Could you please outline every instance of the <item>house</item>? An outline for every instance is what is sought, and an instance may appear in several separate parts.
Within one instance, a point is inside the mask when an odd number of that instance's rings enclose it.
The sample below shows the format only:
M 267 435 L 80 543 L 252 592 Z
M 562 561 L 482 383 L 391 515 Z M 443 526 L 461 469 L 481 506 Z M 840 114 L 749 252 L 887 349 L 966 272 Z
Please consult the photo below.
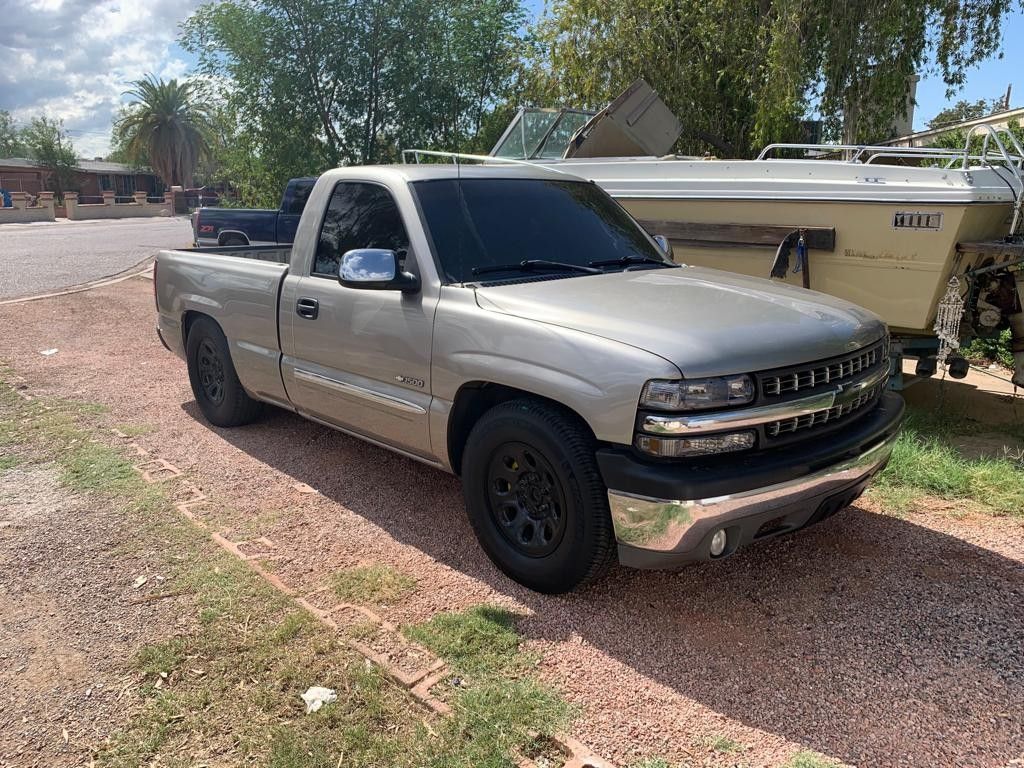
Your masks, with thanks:
M 978 126 L 986 125 L 998 131 L 1005 130 L 1013 123 L 1024 124 L 1024 108 L 1015 108 L 997 112 L 983 117 L 944 125 L 904 135 L 885 143 L 892 146 L 903 147 L 924 147 L 932 145 L 936 139 L 944 135 L 972 128 Z
M 103 192 L 113 191 L 117 197 L 131 197 L 135 191 L 146 191 L 151 197 L 163 194 L 164 186 L 158 177 L 148 168 L 135 168 L 129 165 L 96 159 L 92 160 L 80 159 L 77 164 L 75 180 L 69 186 L 69 191 L 78 191 L 82 198 L 101 197 Z M 24 158 L 0 158 L 0 188 L 34 194 L 53 188 L 48 186 L 50 172 L 32 160 Z

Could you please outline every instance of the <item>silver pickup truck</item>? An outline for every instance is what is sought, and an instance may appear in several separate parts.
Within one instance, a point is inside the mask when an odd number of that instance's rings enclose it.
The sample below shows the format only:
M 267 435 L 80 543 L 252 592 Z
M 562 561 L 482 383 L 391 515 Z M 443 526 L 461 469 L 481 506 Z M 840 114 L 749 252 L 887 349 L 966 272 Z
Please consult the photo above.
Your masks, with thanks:
M 160 339 L 187 362 L 192 389 L 202 413 L 214 426 L 231 427 L 251 422 L 267 402 L 461 476 L 469 519 L 483 549 L 506 574 L 532 589 L 552 593 L 571 590 L 597 577 L 612 560 L 644 569 L 726 557 L 746 543 L 803 528 L 848 506 L 887 462 L 902 418 L 903 401 L 885 388 L 889 365 L 887 329 L 873 314 L 836 298 L 755 278 L 675 264 L 666 240 L 651 237 L 599 187 L 565 174 L 523 166 L 398 165 L 330 170 L 316 181 L 291 248 L 227 248 L 161 252 L 156 260 L 155 287 Z

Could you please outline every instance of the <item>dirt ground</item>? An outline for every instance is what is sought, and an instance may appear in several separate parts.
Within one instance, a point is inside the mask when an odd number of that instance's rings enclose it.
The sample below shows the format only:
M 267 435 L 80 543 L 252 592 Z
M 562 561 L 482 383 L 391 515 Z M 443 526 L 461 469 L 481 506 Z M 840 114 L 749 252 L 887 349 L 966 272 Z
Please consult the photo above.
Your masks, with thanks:
M 158 584 L 160 573 L 152 552 L 128 552 L 121 544 L 132 537 L 116 507 L 94 505 L 60 487 L 54 467 L 45 465 L 25 470 L 16 469 L 0 474 L 0 766 L 86 765 L 105 738 L 127 719 L 132 697 L 127 695 L 140 682 L 128 662 L 139 646 L 184 630 L 172 601 L 141 603 L 137 599 L 147 592 L 132 588 L 136 578 L 144 575 L 149 583 Z
M 275 571 L 286 583 L 304 592 L 319 588 L 337 569 L 363 563 L 385 563 L 417 579 L 416 589 L 382 612 L 394 624 L 423 620 L 436 613 L 491 600 L 528 614 L 522 629 L 541 658 L 540 672 L 581 709 L 571 733 L 603 756 L 624 766 L 650 755 L 693 764 L 776 766 L 802 748 L 861 766 L 1002 766 L 1024 756 L 1024 527 L 1019 519 L 976 516 L 942 505 L 900 519 L 863 502 L 809 531 L 748 549 L 727 560 L 667 574 L 618 570 L 590 589 L 564 597 L 541 597 L 509 581 L 480 553 L 466 521 L 456 479 L 275 409 L 257 423 L 234 431 L 211 428 L 198 417 L 182 362 L 162 349 L 155 335 L 151 283 L 137 279 L 79 294 L 0 308 L 0 356 L 38 393 L 103 403 L 123 425 L 150 427 L 138 442 L 182 469 L 216 501 L 218 522 L 277 543 Z M 117 613 L 71 618 L 91 608 L 84 602 L 51 603 L 32 597 L 38 590 L 17 563 L 34 546 L 29 540 L 0 552 L 1 675 L 29 682 L 30 650 L 7 650 L 8 625 L 35 616 L 41 633 L 67 636 L 68 630 L 49 631 L 47 622 L 67 621 L 91 640 L 81 645 L 43 647 L 42 659 L 80 673 L 66 707 L 80 706 L 91 680 L 102 680 L 104 662 L 94 646 L 130 642 L 131 622 L 116 634 Z M 132 564 L 112 564 L 91 572 L 89 556 L 74 549 L 76 515 L 55 513 L 39 518 L 39 546 L 66 561 L 48 577 L 69 580 L 74 594 L 123 592 Z M 18 743 L 27 737 L 3 702 L 0 743 Z M 744 745 L 740 752 L 711 753 L 704 743 L 724 735 Z

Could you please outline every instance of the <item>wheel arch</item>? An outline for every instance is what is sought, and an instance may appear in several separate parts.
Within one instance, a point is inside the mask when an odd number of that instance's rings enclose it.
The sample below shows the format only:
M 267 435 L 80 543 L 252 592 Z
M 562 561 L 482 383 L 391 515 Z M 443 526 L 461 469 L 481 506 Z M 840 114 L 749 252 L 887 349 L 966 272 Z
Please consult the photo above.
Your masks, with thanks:
M 187 347 L 188 337 L 191 329 L 199 319 L 207 319 L 216 324 L 223 334 L 224 329 L 216 318 L 206 313 L 193 309 L 189 309 L 184 312 L 181 322 L 181 328 L 183 349 Z
M 526 398 L 542 402 L 559 410 L 568 415 L 580 424 L 593 436 L 594 432 L 585 418 L 576 411 L 563 403 L 546 396 L 525 389 L 483 380 L 477 380 L 464 383 L 457 392 L 450 410 L 447 425 L 447 447 L 449 464 L 455 475 L 461 475 L 462 461 L 465 447 L 470 433 L 477 422 L 490 409 L 502 403 L 517 399 Z
M 218 245 L 223 246 L 225 245 L 225 241 L 230 238 L 240 238 L 244 241 L 243 245 L 251 245 L 251 241 L 246 233 L 240 230 L 228 229 L 223 229 L 218 234 Z

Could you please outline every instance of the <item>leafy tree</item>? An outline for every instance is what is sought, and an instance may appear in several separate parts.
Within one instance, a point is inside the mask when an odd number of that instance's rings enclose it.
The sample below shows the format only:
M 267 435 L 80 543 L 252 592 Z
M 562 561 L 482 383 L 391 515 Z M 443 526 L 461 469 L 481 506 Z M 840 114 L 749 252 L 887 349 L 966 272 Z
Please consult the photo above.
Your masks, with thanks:
M 936 128 L 951 124 L 983 117 L 997 110 L 997 105 L 1001 103 L 1001 99 L 995 99 L 989 100 L 981 99 L 973 102 L 961 99 L 952 106 L 942 110 L 926 123 L 928 128 Z
M 75 189 L 77 158 L 71 141 L 64 129 L 62 121 L 50 119 L 44 116 L 35 118 L 21 131 L 21 140 L 27 149 L 30 157 L 50 172 L 48 184 L 56 194 L 57 199 L 62 201 L 66 191 Z
M 22 141 L 19 128 L 17 124 L 13 119 L 8 111 L 4 110 L 0 110 L 0 158 L 15 157 L 24 155 L 27 151 Z
M 637 77 L 645 77 L 686 124 L 681 149 L 695 153 L 710 148 L 721 154 L 749 155 L 757 145 L 799 137 L 798 120 L 814 108 L 824 118 L 827 135 L 863 141 L 886 137 L 899 113 L 906 108 L 910 78 L 930 57 L 952 93 L 963 84 L 966 70 L 1000 50 L 1002 20 L 1019 3 L 1012 0 L 911 0 L 907 3 L 860 0 L 837 3 L 807 0 L 763 0 L 741 3 L 734 0 L 555 0 L 536 29 L 539 53 L 531 95 L 541 100 L 595 107 L 604 104 Z
M 513 92 L 521 72 L 521 29 L 524 17 L 519 0 L 450 0 L 441 4 L 430 0 L 224 0 L 204 5 L 184 23 L 181 44 L 198 57 L 200 71 L 222 85 L 221 94 L 230 130 L 219 150 L 219 158 L 242 195 L 264 199 L 277 196 L 288 177 L 315 173 L 338 164 L 386 162 L 397 159 L 402 148 L 422 146 L 453 150 L 477 148 L 472 142 L 496 108 Z
M 126 159 L 141 163 L 144 158 L 167 185 L 191 186 L 193 174 L 201 159 L 209 154 L 210 108 L 200 88 L 193 82 L 165 81 L 148 74 L 144 79 L 133 82 L 127 94 L 134 98 L 115 123 L 114 142 Z

